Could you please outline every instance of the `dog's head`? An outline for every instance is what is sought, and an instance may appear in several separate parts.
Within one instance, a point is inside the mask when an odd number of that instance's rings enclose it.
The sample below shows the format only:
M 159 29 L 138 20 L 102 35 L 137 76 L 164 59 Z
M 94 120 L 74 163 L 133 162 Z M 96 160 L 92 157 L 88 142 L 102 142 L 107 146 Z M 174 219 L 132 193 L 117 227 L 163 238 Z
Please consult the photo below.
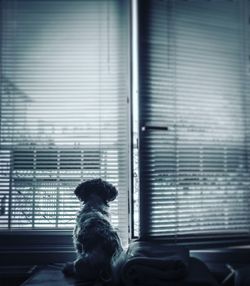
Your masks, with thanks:
M 117 196 L 118 192 L 115 187 L 111 184 L 101 179 L 91 179 L 93 180 L 88 180 L 78 185 L 74 192 L 75 194 L 79 200 L 85 203 L 87 202 L 91 194 L 94 194 L 98 196 L 106 203 L 114 200 Z

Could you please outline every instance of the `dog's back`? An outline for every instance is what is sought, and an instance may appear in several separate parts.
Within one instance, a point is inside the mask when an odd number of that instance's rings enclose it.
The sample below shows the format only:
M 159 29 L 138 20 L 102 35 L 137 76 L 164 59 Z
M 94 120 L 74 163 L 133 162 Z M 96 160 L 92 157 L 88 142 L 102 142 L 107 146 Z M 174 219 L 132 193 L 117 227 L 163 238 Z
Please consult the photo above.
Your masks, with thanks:
M 76 223 L 74 231 L 74 243 L 78 255 L 78 259 L 75 263 L 75 270 L 78 275 L 86 277 L 86 269 L 88 269 L 87 277 L 99 275 L 100 278 L 105 279 L 111 275 L 111 258 L 122 251 L 121 243 L 118 235 L 111 225 L 109 220 L 108 203 L 116 197 L 117 191 L 113 186 L 106 182 L 99 179 L 83 183 L 76 189 L 75 193 L 80 200 L 84 202 L 76 218 Z
M 119 237 L 116 232 L 113 228 L 109 221 L 108 215 L 105 209 L 105 205 L 103 208 L 95 208 L 91 205 L 90 207 L 91 202 L 86 204 L 78 214 L 76 219 L 76 223 L 74 231 L 74 240 L 75 244 L 80 244 L 77 249 L 79 254 L 82 255 L 85 253 L 91 254 L 91 252 L 94 257 L 96 252 L 98 253 L 98 257 L 95 259 L 96 261 L 101 259 L 102 254 L 109 259 L 113 256 L 113 254 L 121 249 L 121 245 Z

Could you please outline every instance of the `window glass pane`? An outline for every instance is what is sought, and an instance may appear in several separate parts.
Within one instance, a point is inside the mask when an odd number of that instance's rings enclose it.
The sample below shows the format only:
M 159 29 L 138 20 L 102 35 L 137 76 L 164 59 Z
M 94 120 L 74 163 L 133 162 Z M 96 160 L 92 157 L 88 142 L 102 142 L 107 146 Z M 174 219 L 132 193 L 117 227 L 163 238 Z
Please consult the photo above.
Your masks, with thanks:
M 141 161 L 141 216 L 142 220 L 141 233 L 146 236 L 174 236 L 192 234 L 200 235 L 212 233 L 249 233 L 249 203 L 250 197 L 249 164 L 249 90 L 248 86 L 249 76 L 248 68 L 249 64 L 249 28 L 244 1 L 166 0 L 140 1 L 140 97 L 141 115 L 140 119 L 141 133 L 140 149 Z
M 100 177 L 113 183 L 120 191 L 119 198 L 111 206 L 112 220 L 124 237 L 127 233 L 128 147 L 128 110 L 127 99 L 129 95 L 128 38 L 128 11 L 126 1 L 105 1 L 95 0 L 91 1 L 41 0 L 36 1 L 24 0 L 2 1 L 1 44 L 1 135 L 0 195 L 1 203 L 0 228 L 59 228 L 72 227 L 79 204 L 73 193 L 74 188 L 80 181 L 95 177 Z

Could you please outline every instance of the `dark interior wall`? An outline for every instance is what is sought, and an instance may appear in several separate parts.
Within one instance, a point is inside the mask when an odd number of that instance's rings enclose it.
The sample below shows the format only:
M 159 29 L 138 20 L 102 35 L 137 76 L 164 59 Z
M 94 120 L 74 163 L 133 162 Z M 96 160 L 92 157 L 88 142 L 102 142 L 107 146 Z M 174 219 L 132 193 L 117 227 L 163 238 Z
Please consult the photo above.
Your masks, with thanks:
M 58 231 L 53 233 L 48 233 L 40 232 L 34 233 L 26 231 L 28 232 L 16 233 L 5 233 L 0 235 L 0 266 L 13 265 L 39 265 L 60 262 L 64 262 L 68 261 L 73 260 L 75 256 L 72 241 L 72 236 L 70 232 L 62 232 Z

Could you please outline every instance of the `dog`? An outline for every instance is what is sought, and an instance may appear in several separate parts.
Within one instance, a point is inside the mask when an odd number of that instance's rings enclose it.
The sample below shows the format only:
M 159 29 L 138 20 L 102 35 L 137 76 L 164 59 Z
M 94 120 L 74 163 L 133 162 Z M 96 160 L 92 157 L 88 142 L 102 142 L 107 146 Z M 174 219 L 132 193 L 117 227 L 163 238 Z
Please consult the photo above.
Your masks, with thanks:
M 119 255 L 123 250 L 119 236 L 110 223 L 109 205 L 108 203 L 112 201 L 117 197 L 118 193 L 117 189 L 111 184 L 101 179 L 93 179 L 84 182 L 77 186 L 74 192 L 76 196 L 82 204 L 76 218 L 76 222 L 73 234 L 73 241 L 77 256 L 76 260 L 72 263 L 67 263 L 64 268 L 63 271 L 65 275 L 74 275 L 82 280 L 86 281 L 95 280 L 95 281 L 108 282 L 112 280 L 112 259 Z

